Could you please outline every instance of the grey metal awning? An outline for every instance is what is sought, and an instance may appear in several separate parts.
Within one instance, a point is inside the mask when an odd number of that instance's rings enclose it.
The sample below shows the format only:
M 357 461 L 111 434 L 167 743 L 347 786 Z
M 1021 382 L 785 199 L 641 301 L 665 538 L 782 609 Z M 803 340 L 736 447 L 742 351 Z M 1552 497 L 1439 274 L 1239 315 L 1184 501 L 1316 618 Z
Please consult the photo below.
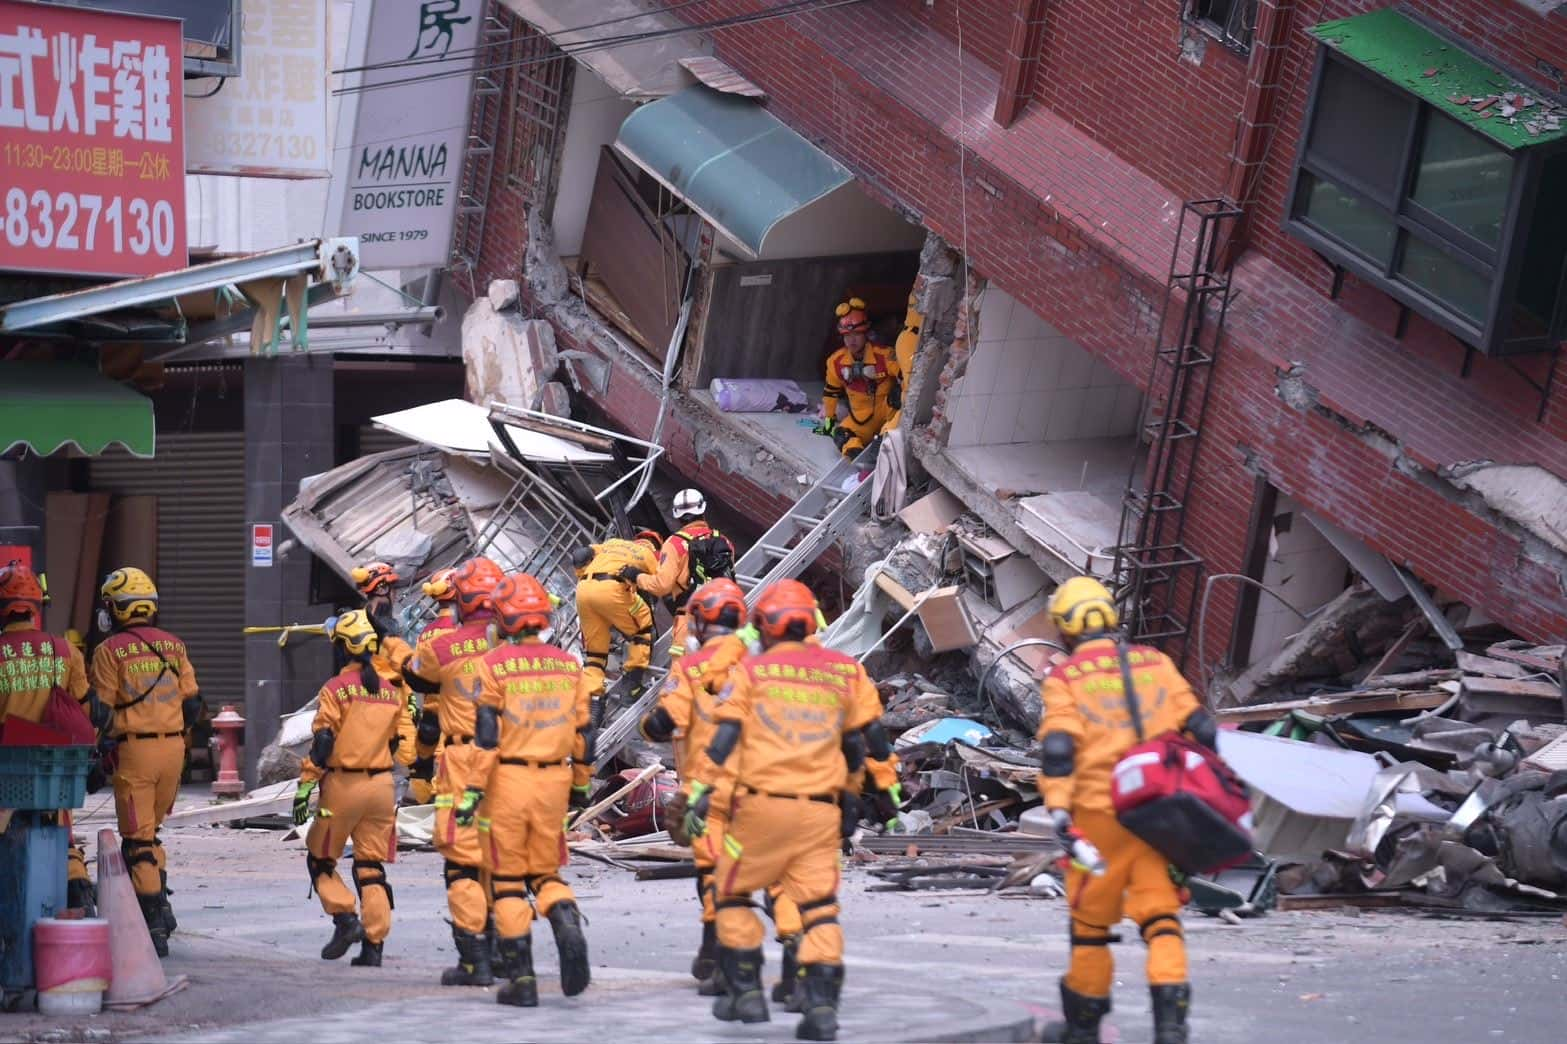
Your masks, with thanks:
M 0 307 L 0 334 L 12 334 L 115 311 L 168 301 L 187 295 L 238 285 L 255 287 L 299 277 L 332 284 L 339 289 L 351 281 L 358 271 L 358 241 L 356 236 L 313 240 L 244 256 L 214 261 L 151 276 L 128 279 L 59 294 L 20 301 Z M 276 301 L 273 308 L 282 308 L 282 301 Z M 280 282 L 275 289 L 282 294 Z
M 853 182 L 853 174 L 752 100 L 697 84 L 635 110 L 623 123 L 615 144 L 620 151 L 692 206 L 696 211 L 755 256 L 761 256 L 767 235 L 780 221 Z
M 553 43 L 594 72 L 619 95 L 634 100 L 659 98 L 673 93 L 689 82 L 679 63 L 681 59 L 705 54 L 711 49 L 675 15 L 659 8 L 649 9 L 634 0 L 598 0 L 588 5 L 579 0 L 500 0 L 507 7 L 550 38 Z M 652 37 L 606 47 L 603 40 L 644 35 Z

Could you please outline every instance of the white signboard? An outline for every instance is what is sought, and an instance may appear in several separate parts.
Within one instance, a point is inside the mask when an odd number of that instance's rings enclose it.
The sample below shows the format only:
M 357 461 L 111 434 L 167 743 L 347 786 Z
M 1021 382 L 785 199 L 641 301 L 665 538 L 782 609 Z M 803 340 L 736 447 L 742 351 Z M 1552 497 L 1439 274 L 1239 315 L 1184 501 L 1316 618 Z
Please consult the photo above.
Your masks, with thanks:
M 336 78 L 344 100 L 339 119 L 341 148 L 334 151 L 332 197 L 328 207 L 329 234 L 359 236 L 363 268 L 372 269 L 432 267 L 447 263 L 464 156 L 473 74 L 485 0 L 380 0 L 355 4 L 353 37 L 365 40 L 363 69 Z M 329 227 L 338 214 L 338 228 Z
M 272 567 L 274 559 L 274 528 L 272 524 L 254 523 L 252 527 L 251 542 L 252 567 Z
M 248 0 L 243 6 L 242 75 L 225 81 L 191 80 L 187 100 L 187 172 L 195 173 L 292 178 L 320 178 L 329 176 L 327 116 L 327 0 Z M 223 84 L 215 93 L 203 97 L 201 89 L 217 81 Z

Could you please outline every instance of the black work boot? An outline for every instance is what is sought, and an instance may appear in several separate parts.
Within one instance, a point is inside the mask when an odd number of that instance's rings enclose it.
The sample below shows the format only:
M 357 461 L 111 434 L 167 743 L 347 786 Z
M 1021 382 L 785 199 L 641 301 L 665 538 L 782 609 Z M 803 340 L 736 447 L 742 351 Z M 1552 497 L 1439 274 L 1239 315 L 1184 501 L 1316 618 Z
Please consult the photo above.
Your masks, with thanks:
M 487 940 L 485 934 L 465 932 L 453 925 L 453 938 L 458 954 L 458 964 L 442 972 L 441 984 L 447 986 L 490 986 L 494 981 L 492 973 Z
M 583 992 L 591 982 L 591 978 L 586 941 L 582 929 L 582 920 L 580 911 L 575 903 L 569 900 L 556 903 L 547 915 L 551 925 L 559 958 L 562 992 L 567 996 L 575 996 Z
M 624 672 L 623 679 L 627 684 L 628 688 L 626 696 L 626 702 L 634 702 L 643 692 L 646 686 L 647 669 L 643 668 L 635 668 Z
M 1099 1044 L 1099 1024 L 1103 1017 L 1111 1011 L 1111 1003 L 1109 997 L 1090 997 L 1068 989 L 1063 980 L 1060 987 L 1065 1020 L 1047 1023 L 1040 1040 L 1054 1044 Z
M 702 937 L 698 952 L 691 963 L 691 973 L 694 978 L 700 981 L 710 980 L 717 965 L 716 957 L 717 947 L 715 922 L 708 921 L 702 923 Z
M 67 907 L 84 910 L 84 917 L 92 918 L 96 916 L 95 891 L 91 881 L 84 879 L 72 879 L 68 881 L 67 898 Z
M 527 1007 L 538 1007 L 537 983 L 531 958 L 531 936 L 523 936 L 515 938 L 501 937 L 498 942 L 500 957 L 499 972 L 506 982 L 497 993 L 497 1003 L 504 1005 Z
M 363 940 L 360 951 L 350 962 L 352 966 L 369 967 L 382 967 L 383 943 L 374 942 Z
M 161 894 L 145 895 L 138 894 L 137 898 L 157 955 L 161 958 L 169 955 L 168 935 L 163 916 L 163 900 Z
M 321 957 L 325 960 L 335 960 L 341 958 L 354 943 L 363 941 L 364 936 L 363 925 L 358 916 L 351 912 L 333 914 L 334 932 L 331 938 L 321 951 Z
M 1191 993 L 1189 984 L 1153 985 L 1150 989 L 1154 1024 L 1154 1044 L 1187 1044 L 1189 1038 L 1187 1020 Z
M 794 992 L 799 1001 L 799 1010 L 804 1014 L 795 1032 L 796 1039 L 814 1041 L 835 1041 L 838 1027 L 837 1012 L 845 972 L 841 965 L 809 964 L 801 968 Z
M 168 886 L 168 875 L 166 870 L 160 870 L 162 910 L 166 935 L 172 935 L 177 929 L 177 923 L 173 909 L 169 901 L 169 897 L 172 893 Z
M 801 1011 L 802 998 L 798 986 L 798 953 L 800 938 L 799 934 L 792 934 L 782 938 L 782 963 L 780 980 L 773 988 L 771 997 L 773 1001 L 784 1005 L 784 1010 L 797 1013 Z
M 720 946 L 718 951 L 719 973 L 726 991 L 716 999 L 713 1008 L 715 1018 L 728 1022 L 756 1023 L 769 1021 L 770 1017 L 762 987 L 761 976 L 763 964 L 762 949 L 738 950 Z

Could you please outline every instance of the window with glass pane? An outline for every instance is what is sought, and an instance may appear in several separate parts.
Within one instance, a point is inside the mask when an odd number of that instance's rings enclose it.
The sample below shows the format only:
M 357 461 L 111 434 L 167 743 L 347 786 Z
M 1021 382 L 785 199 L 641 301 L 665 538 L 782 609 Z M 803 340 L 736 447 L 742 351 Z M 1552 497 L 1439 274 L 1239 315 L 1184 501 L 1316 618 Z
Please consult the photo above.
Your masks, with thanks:
M 1512 157 L 1445 115 L 1432 111 L 1428 118 L 1418 159 L 1412 200 L 1489 247 L 1498 246 L 1514 168 Z
M 1563 285 L 1563 273 L 1567 263 L 1567 153 L 1559 153 L 1546 163 L 1540 180 L 1536 206 L 1527 234 L 1527 246 L 1518 274 L 1518 283 L 1510 337 L 1545 337 L 1558 307 L 1558 296 Z
M 1397 273 L 1400 278 L 1425 292 L 1444 305 L 1482 325 L 1487 311 L 1491 280 L 1456 261 L 1447 253 L 1415 236 L 1406 234 L 1406 245 Z
M 1373 204 L 1327 180 L 1303 172 L 1304 204 L 1300 218 L 1320 231 L 1337 239 L 1383 268 L 1390 263 L 1396 236 L 1396 228 L 1391 218 Z
M 1410 123 L 1414 117 L 1415 104 L 1387 87 L 1332 60 L 1325 67 L 1307 148 L 1308 154 L 1393 199 L 1402 193 L 1398 180 Z

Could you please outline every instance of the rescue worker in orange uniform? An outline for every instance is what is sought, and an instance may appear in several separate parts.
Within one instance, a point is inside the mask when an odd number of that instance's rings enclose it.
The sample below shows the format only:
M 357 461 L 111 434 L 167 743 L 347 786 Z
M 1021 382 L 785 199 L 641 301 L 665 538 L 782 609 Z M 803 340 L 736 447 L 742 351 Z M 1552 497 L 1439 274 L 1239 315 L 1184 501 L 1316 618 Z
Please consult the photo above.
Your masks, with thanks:
M 501 975 L 507 982 L 497 994 L 498 1003 L 523 1007 L 538 1006 L 537 984 L 532 962 L 531 929 L 534 911 L 550 922 L 559 958 L 562 992 L 567 996 L 579 995 L 591 983 L 587 949 L 575 895 L 558 874 L 564 850 L 564 826 L 572 790 L 574 765 L 592 766 L 594 755 L 589 682 L 575 656 L 545 641 L 541 635 L 550 629 L 553 604 L 543 586 L 529 574 L 506 577 L 495 589 L 492 649 L 480 659 L 480 702 L 477 718 L 475 779 L 467 784 L 458 806 L 459 818 L 476 819 L 487 850 Z
M 1050 671 L 1042 685 L 1044 711 L 1038 735 L 1043 745 L 1038 787 L 1063 842 L 1069 849 L 1080 836 L 1097 848 L 1104 865 L 1096 870 L 1075 865 L 1068 872 L 1066 886 L 1070 909 L 1071 959 L 1060 988 L 1066 1022 L 1049 1026 L 1044 1039 L 1069 1044 L 1097 1044 L 1100 1020 L 1110 1011 L 1113 964 L 1109 948 L 1113 930 L 1124 915 L 1135 921 L 1147 946 L 1147 977 L 1150 984 L 1156 1044 L 1183 1044 L 1189 1039 L 1186 1021 L 1190 998 L 1186 955 L 1179 913 L 1182 902 L 1165 857 L 1123 828 L 1115 817 L 1109 784 L 1115 764 L 1144 737 L 1182 729 L 1207 746 L 1215 744 L 1216 724 L 1172 662 L 1156 649 L 1126 645 L 1117 637 L 1118 615 L 1108 589 L 1091 577 L 1076 577 L 1057 587 L 1048 604 L 1049 616 L 1071 651 L 1069 657 Z M 1130 677 L 1136 700 L 1128 700 L 1124 679 Z
M 400 671 L 414 650 L 400 634 L 393 610 L 392 587 L 402 579 L 388 563 L 376 561 L 353 569 L 351 575 L 358 591 L 365 600 L 364 608 L 380 639 L 380 655 L 389 658 Z
M 100 591 L 113 631 L 94 651 L 90 676 L 93 687 L 114 714 L 110 732 L 118 747 L 118 763 L 113 782 L 124 859 L 158 955 L 168 955 L 167 937 L 178 927 L 168 900 L 166 858 L 157 831 L 176 799 L 185 759 L 185 733 L 199 718 L 203 708 L 196 676 L 183 640 L 156 625 L 159 593 L 149 576 L 139 568 L 124 567 L 109 574 Z
M 875 685 L 853 657 L 805 641 L 817 629 L 817 604 L 808 587 L 788 579 L 765 590 L 752 611 L 764 650 L 742 661 L 716 702 L 717 729 L 704 754 L 708 763 L 686 787 L 688 833 L 703 836 L 718 773 L 731 772 L 734 779 L 730 819 L 716 866 L 719 967 L 727 993 L 716 1000 L 713 1014 L 722 1021 L 762 1022 L 770 1018 L 761 985 L 763 927 L 753 908 L 752 893 L 776 882 L 799 909 L 803 923 L 796 985 L 803 1014 L 795 1035 L 806 1040 L 836 1040 L 838 1003 L 843 981 L 843 935 L 837 921 L 840 838 L 858 822 L 858 799 L 845 785 L 869 755 L 886 759 L 892 750 L 878 719 L 882 708 Z
M 484 786 L 480 754 L 474 745 L 481 685 L 479 660 L 491 649 L 492 592 L 504 575 L 493 561 L 479 556 L 460 565 L 454 574 L 456 630 L 421 642 L 403 671 L 410 688 L 439 700 L 436 716 L 422 715 L 418 728 L 419 757 L 432 757 L 438 741 L 445 741 L 435 776 L 433 842 L 442 856 L 458 964 L 442 973 L 442 985 L 488 986 L 493 982 L 487 929 L 489 914 L 488 890 L 482 878 L 485 865 L 481 835 L 470 814 L 460 817 L 458 805 L 470 785 Z
M 640 722 L 640 732 L 653 742 L 672 742 L 678 772 L 683 782 L 703 777 L 715 780 L 715 792 L 710 796 L 706 832 L 702 838 L 675 838 L 691 844 L 697 873 L 696 888 L 701 907 L 702 942 L 690 968 L 702 995 L 716 996 L 720 989 L 714 977 L 717 968 L 716 889 L 713 874 L 718 852 L 729 817 L 732 780 L 702 761 L 717 729 L 716 700 L 732 670 L 750 650 L 738 633 L 747 611 L 742 589 L 731 579 L 713 579 L 699 586 L 691 595 L 683 615 L 690 616 L 687 655 L 672 665 L 657 704 Z M 681 798 L 669 808 L 675 834 L 681 832 L 684 809 Z
M 822 412 L 822 430 L 831 436 L 844 456 L 853 458 L 882 431 L 901 408 L 902 376 L 897 359 L 889 348 L 869 343 L 870 322 L 862 299 L 852 298 L 837 306 L 838 328 L 844 344 L 827 359 Z M 846 398 L 847 416 L 841 421 L 836 418 L 839 398 Z
M 441 750 L 438 721 L 438 694 L 428 694 L 423 697 L 419 712 L 413 719 L 416 726 L 427 714 L 433 723 L 432 728 L 436 735 L 435 745 L 427 755 L 417 754 L 417 744 L 409 744 L 414 757 L 410 765 L 408 803 L 419 805 L 432 803 L 434 795 L 433 783 L 435 764 Z M 446 568 L 431 574 L 422 586 L 422 592 L 437 604 L 437 614 L 418 634 L 416 645 L 441 637 L 457 629 L 459 625 L 454 616 L 455 588 L 451 582 L 456 569 Z
M 306 837 L 308 874 L 325 912 L 333 917 L 334 933 L 321 952 L 322 959 L 337 960 L 357 941 L 362 946 L 352 965 L 381 967 L 384 941 L 390 930 L 393 899 L 384 864 L 396 856 L 396 819 L 392 765 L 411 711 L 407 691 L 399 669 L 379 650 L 379 637 L 365 610 L 353 610 L 328 622 L 328 636 L 347 656 L 349 663 L 324 684 L 318 695 L 318 709 L 312 723 L 312 746 L 303 762 L 292 811 L 296 826 L 310 818 L 309 800 L 319 783 L 321 790 L 318 810 Z M 348 841 L 353 843 L 352 872 L 361 914 L 335 867 Z
M 904 324 L 894 343 L 894 357 L 900 373 L 900 404 L 898 409 L 888 421 L 886 428 L 891 429 L 897 427 L 901 421 L 902 402 L 907 400 L 914 359 L 919 343 L 923 321 L 922 313 L 918 312 L 916 294 L 909 293 Z
M 44 589 L 30 567 L 18 561 L 0 568 L 0 724 L 10 715 L 35 724 L 44 721 L 53 690 L 60 688 L 80 704 L 95 729 L 101 731 L 108 723 L 108 710 L 90 689 L 83 655 L 67 639 L 41 630 Z M 95 898 L 80 844 L 73 835 L 67 856 L 67 902 L 70 907 L 92 910 Z M 70 825 L 69 810 L 61 810 L 60 823 Z
M 670 650 L 671 659 L 677 659 L 686 652 L 686 639 L 689 622 L 686 610 L 687 595 L 692 589 L 713 579 L 733 579 L 736 555 L 733 543 L 705 520 L 707 501 L 697 489 L 685 489 L 676 494 L 671 511 L 680 528 L 662 544 L 656 572 L 637 576 L 636 583 L 640 591 L 655 598 L 665 598 L 673 608 Z
M 655 637 L 652 609 L 638 591 L 638 576 L 658 572 L 659 538 L 646 530 L 632 540 L 613 538 L 576 552 L 578 582 L 576 592 L 582 644 L 590 689 L 596 695 L 603 693 L 613 631 L 626 638 L 627 649 L 623 670 L 635 688 L 640 688 L 648 666 Z

